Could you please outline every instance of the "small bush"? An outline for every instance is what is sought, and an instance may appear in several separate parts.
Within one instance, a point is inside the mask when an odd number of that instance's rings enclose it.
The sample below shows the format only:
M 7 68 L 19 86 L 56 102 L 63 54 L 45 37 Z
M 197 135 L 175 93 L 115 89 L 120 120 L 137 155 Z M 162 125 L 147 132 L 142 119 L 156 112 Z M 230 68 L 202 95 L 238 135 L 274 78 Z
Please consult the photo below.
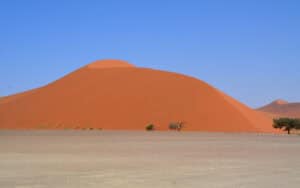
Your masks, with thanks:
M 146 130 L 149 131 L 153 131 L 155 127 L 154 126 L 153 124 L 150 124 L 146 126 Z
M 181 122 L 171 122 L 169 125 L 169 129 L 171 130 L 175 130 L 179 131 L 183 128 L 183 124 L 185 123 Z

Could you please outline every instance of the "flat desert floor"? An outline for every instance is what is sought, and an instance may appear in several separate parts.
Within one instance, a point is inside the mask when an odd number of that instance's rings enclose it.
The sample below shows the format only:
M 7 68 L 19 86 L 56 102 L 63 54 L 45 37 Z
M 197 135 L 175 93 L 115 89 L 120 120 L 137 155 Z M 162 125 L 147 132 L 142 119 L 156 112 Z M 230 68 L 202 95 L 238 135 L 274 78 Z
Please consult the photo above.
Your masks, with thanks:
M 80 187 L 85 188 L 166 188 L 197 188 L 201 187 L 214 188 L 265 188 L 300 187 L 300 136 L 253 134 L 203 133 L 173 132 L 134 132 L 120 131 L 116 132 L 104 131 L 0 131 L 0 188 L 76 188 Z

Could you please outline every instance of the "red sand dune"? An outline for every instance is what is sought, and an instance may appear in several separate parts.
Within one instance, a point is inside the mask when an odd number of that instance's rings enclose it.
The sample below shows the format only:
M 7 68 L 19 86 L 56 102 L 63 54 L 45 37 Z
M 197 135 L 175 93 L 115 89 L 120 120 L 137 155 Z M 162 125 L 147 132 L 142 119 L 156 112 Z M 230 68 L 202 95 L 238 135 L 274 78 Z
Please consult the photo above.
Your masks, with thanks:
M 193 131 L 243 132 L 274 132 L 271 119 L 251 109 L 205 83 L 194 78 L 174 73 L 142 68 L 137 68 L 125 62 L 113 60 L 95 62 L 80 69 L 47 86 L 27 92 L 2 99 L 0 103 L 0 129 L 34 129 L 45 128 L 49 129 L 82 128 L 100 128 L 110 130 L 144 130 L 147 124 L 154 123 L 157 130 L 167 130 L 169 122 L 185 121 L 184 130 Z
M 258 109 L 256 110 L 263 112 L 272 117 L 278 118 L 279 117 L 293 117 L 300 118 L 300 103 L 290 103 L 284 100 L 277 100 L 269 104 Z

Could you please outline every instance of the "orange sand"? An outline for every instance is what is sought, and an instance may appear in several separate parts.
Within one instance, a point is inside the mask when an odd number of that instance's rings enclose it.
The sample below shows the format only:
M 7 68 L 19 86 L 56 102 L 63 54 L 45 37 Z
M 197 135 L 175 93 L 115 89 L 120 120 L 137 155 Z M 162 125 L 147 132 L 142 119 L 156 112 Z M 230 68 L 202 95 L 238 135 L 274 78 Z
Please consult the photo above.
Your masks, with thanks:
M 271 119 L 266 116 L 251 109 L 212 87 L 204 82 L 194 78 L 174 73 L 142 68 L 137 68 L 127 62 L 112 60 L 104 60 L 90 64 L 42 88 L 5 98 L 0 100 L 0 129 L 37 129 L 41 128 L 54 129 L 64 129 L 99 128 L 111 130 L 143 130 L 148 123 L 154 123 L 157 130 L 167 130 L 169 122 L 180 121 L 185 121 L 184 130 L 193 131 L 246 132 L 274 132 Z

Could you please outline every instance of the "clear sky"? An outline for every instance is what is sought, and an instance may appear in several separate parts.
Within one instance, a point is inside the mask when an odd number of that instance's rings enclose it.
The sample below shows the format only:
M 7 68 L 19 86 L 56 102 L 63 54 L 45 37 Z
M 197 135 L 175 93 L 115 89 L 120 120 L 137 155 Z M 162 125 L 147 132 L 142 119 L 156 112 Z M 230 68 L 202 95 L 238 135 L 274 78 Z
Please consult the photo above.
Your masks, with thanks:
M 262 105 L 278 98 L 282 98 L 291 101 L 300 101 L 300 1 L 296 0 L 199 0 L 154 0 L 148 1 L 134 0 L 50 0 L 46 1 L 34 0 L 0 0 L 0 95 L 7 95 L 44 85 L 94 60 L 112 58 L 126 60 L 138 66 L 179 72 L 196 77 L 209 83 L 244 103 L 254 107 Z

